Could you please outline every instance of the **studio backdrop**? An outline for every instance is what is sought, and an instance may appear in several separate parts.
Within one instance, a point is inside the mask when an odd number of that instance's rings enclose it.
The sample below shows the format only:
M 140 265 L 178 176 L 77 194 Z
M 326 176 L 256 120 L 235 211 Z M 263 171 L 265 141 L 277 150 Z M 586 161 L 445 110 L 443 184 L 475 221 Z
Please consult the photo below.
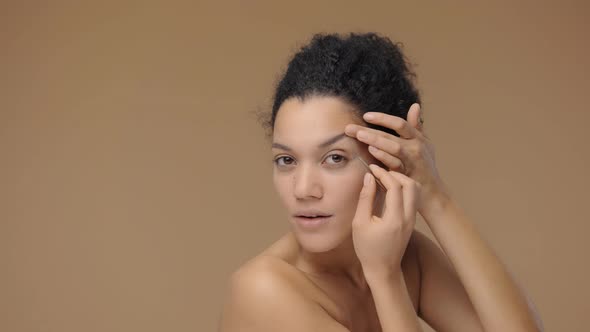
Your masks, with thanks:
M 316 32 L 377 32 L 400 43 L 413 66 L 422 98 L 426 132 L 435 144 L 438 169 L 459 203 L 537 305 L 547 331 L 587 331 L 590 270 L 585 256 L 590 252 L 588 198 L 590 159 L 588 152 L 590 114 L 587 105 L 590 60 L 588 3 L 581 1 L 510 1 L 481 4 L 473 2 L 311 1 L 284 2 L 255 0 L 230 2 L 176 1 L 1 1 L 0 12 L 0 330 L 13 332 L 126 331 L 215 331 L 230 273 L 288 231 L 288 222 L 272 185 L 271 150 L 255 114 L 270 109 L 271 93 L 290 56 Z M 422 219 L 416 227 L 431 236 Z

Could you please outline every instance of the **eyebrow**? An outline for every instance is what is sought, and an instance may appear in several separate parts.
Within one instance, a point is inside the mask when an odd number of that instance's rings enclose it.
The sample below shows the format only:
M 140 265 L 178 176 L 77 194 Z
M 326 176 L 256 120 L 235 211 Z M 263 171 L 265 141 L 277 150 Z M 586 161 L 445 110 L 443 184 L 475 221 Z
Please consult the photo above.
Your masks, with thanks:
M 332 145 L 340 140 L 345 137 L 349 137 L 344 133 L 342 133 L 337 135 L 330 138 L 322 143 L 318 145 L 318 148 L 324 148 L 329 146 Z M 272 146 L 274 148 L 279 148 L 287 151 L 291 151 L 293 150 L 289 147 L 285 145 L 278 143 L 274 143 L 273 141 Z

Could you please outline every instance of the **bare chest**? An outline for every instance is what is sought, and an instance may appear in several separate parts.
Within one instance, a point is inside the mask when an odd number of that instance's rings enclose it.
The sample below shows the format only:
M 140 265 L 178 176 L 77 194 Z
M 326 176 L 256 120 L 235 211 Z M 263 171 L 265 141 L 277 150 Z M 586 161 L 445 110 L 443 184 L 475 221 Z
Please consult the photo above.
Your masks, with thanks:
M 381 332 L 382 330 L 372 294 L 370 290 L 365 293 L 360 294 L 345 287 L 328 281 L 315 280 L 313 281 L 321 290 L 321 294 L 317 294 L 317 300 L 328 313 L 336 320 L 346 327 L 352 332 Z M 408 291 L 416 312 L 418 311 L 419 289 L 419 274 L 411 269 L 407 269 L 404 274 Z
M 382 330 L 376 310 L 375 304 L 371 293 L 368 294 L 358 295 L 353 292 L 348 292 L 336 289 L 322 284 L 325 297 L 322 301 L 324 309 L 336 320 L 346 327 L 352 332 L 379 332 Z
M 333 280 L 322 278 L 318 278 L 302 273 L 299 280 L 301 288 L 323 307 L 329 315 L 352 332 L 381 332 L 382 330 L 372 294 L 370 288 L 360 292 L 341 280 Z M 405 279 L 405 283 L 415 311 L 418 312 L 420 292 L 420 274 L 418 258 L 412 246 L 409 246 L 402 260 L 402 269 Z M 279 247 L 274 247 L 271 253 L 287 261 L 291 260 L 293 256 L 290 250 Z

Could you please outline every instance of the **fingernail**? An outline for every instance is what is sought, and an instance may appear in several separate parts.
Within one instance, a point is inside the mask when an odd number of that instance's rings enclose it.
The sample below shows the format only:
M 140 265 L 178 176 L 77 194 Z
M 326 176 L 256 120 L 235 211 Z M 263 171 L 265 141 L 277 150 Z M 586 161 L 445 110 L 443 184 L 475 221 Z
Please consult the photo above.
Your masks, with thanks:
M 368 138 L 368 134 L 364 131 L 360 131 L 357 133 L 357 137 L 361 139 L 366 139 Z
M 365 113 L 363 116 L 365 119 L 370 120 L 374 119 L 375 117 L 376 116 L 372 113 Z
M 369 165 L 371 169 L 371 170 L 373 173 L 385 170 L 386 172 L 387 170 L 382 167 L 378 164 L 371 164 Z

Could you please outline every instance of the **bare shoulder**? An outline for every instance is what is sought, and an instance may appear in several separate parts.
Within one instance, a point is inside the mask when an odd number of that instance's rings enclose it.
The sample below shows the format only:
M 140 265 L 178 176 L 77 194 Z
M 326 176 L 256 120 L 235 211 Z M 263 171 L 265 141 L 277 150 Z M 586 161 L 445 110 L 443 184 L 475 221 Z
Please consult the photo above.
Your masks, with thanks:
M 434 243 L 428 236 L 421 232 L 417 230 L 414 230 L 411 236 L 411 240 L 408 242 L 414 245 L 414 250 L 418 249 L 418 247 L 426 244 L 427 243 Z
M 419 247 L 425 239 L 429 240 L 426 235 L 417 230 L 414 230 L 411 235 L 402 260 L 402 265 L 406 259 L 409 263 L 416 264 L 418 259 L 417 254 Z
M 409 242 L 407 251 L 408 251 L 415 262 L 417 264 L 422 268 L 426 265 L 431 264 L 440 259 L 446 257 L 436 242 L 432 240 L 426 235 L 420 231 L 414 230 L 411 236 L 411 240 Z
M 452 264 L 438 244 L 422 233 L 414 232 L 413 238 L 416 249 L 418 263 L 420 270 L 420 294 L 418 315 L 436 331 L 484 331 L 473 306 Z
M 323 308 L 306 293 L 297 280 L 298 276 L 290 265 L 278 258 L 270 256 L 258 256 L 242 266 L 231 275 L 228 282 L 225 301 L 218 330 L 222 332 L 245 331 L 297 331 L 318 330 L 340 332 L 348 331 L 345 327 L 332 318 Z

